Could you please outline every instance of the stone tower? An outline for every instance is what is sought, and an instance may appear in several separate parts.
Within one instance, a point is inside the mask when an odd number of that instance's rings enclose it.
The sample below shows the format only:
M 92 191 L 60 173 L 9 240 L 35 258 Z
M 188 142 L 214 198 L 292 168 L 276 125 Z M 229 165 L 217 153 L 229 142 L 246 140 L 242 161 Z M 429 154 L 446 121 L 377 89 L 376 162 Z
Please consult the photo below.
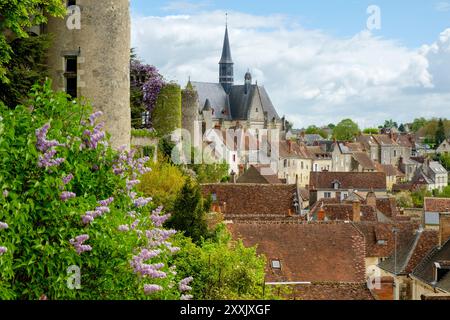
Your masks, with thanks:
M 200 128 L 197 128 L 199 119 L 199 111 L 198 94 L 193 87 L 191 81 L 190 83 L 190 79 L 186 87 L 182 92 L 182 128 L 188 130 L 191 136 L 191 139 L 194 139 L 194 132 Z M 195 141 L 191 140 L 192 144 Z
M 221 59 L 219 63 L 219 82 L 223 87 L 226 93 L 229 94 L 232 87 L 234 83 L 234 73 L 233 68 L 234 64 L 232 60 L 229 40 L 228 31 L 227 27 L 226 27 L 223 47 Z
M 104 113 L 103 118 L 106 124 L 106 129 L 111 135 L 111 140 L 113 147 L 118 147 L 123 145 L 130 146 L 131 132 L 130 95 L 130 78 L 129 74 L 130 58 L 130 21 L 129 0 L 70 0 L 66 2 L 68 6 L 68 13 L 65 19 L 50 18 L 44 30 L 54 35 L 54 42 L 49 52 L 49 58 L 48 63 L 55 90 L 64 90 L 73 96 L 84 97 L 88 99 L 96 111 L 100 110 Z

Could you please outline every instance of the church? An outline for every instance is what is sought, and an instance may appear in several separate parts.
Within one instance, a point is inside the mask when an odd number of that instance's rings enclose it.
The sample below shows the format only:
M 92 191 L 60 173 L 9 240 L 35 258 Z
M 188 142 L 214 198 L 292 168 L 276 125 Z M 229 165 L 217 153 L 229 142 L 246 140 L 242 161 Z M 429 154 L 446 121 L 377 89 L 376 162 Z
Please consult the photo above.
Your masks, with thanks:
M 212 128 L 223 129 L 277 129 L 281 132 L 285 131 L 285 118 L 280 118 L 265 88 L 264 87 L 252 82 L 252 76 L 249 71 L 244 75 L 244 85 L 234 85 L 234 63 L 232 59 L 230 43 L 228 32 L 228 28 L 226 25 L 222 54 L 219 64 L 219 83 L 189 81 L 186 88 L 183 93 L 182 105 L 183 119 L 183 128 L 192 133 L 194 132 L 194 123 L 201 124 L 203 134 L 207 130 Z

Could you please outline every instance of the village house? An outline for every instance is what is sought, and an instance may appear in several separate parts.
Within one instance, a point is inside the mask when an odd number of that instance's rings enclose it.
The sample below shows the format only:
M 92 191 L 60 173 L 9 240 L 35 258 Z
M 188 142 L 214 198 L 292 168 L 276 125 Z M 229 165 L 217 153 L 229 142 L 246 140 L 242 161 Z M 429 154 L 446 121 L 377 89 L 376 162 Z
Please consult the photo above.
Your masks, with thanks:
M 282 182 L 278 177 L 277 173 L 268 165 L 264 166 L 265 165 L 250 165 L 250 167 L 234 182 L 240 184 L 281 184 Z
M 305 187 L 309 184 L 310 174 L 313 168 L 313 157 L 303 143 L 298 143 L 294 141 L 286 140 L 288 141 L 280 141 L 279 148 L 278 175 L 279 179 L 285 180 L 287 184 L 297 184 L 301 187 Z
M 368 192 L 373 191 L 378 196 L 382 196 L 386 195 L 386 177 L 385 173 L 377 172 L 312 172 L 310 176 L 310 181 L 309 185 L 310 193 L 310 201 L 312 205 L 317 201 L 324 198 L 339 198 L 342 200 L 346 198 L 351 192 Z
M 278 184 L 246 184 L 221 183 L 217 184 L 201 184 L 202 194 L 206 197 L 211 196 L 213 211 L 218 212 L 223 214 L 226 220 L 271 219 L 277 219 L 287 217 L 300 218 L 303 203 L 300 189 L 296 185 Z
M 323 150 L 322 147 L 318 146 L 307 146 L 306 148 L 312 158 L 312 171 L 316 172 L 331 171 L 332 167 L 332 158 L 330 153 Z
M 405 180 L 405 174 L 398 169 L 394 166 L 390 164 L 384 165 L 378 163 L 374 163 L 375 166 L 378 172 L 384 172 L 386 175 L 386 179 L 387 189 L 388 191 L 392 191 L 395 184 L 402 182 Z
M 436 153 L 439 154 L 446 154 L 450 153 L 450 140 L 446 139 L 440 144 L 436 150 Z
M 437 190 L 442 191 L 442 189 L 448 186 L 448 172 L 439 162 L 426 160 L 418 169 L 413 177 L 412 182 L 417 185 L 421 185 L 425 187 L 428 191 Z
M 378 264 L 379 267 L 382 271 L 382 276 L 390 276 L 394 277 L 395 283 L 394 300 L 409 300 L 413 299 L 413 281 L 410 276 L 412 272 L 423 258 L 438 244 L 438 233 L 433 230 L 424 230 L 420 228 L 413 233 L 402 234 L 396 231 L 394 242 L 395 241 L 394 253 L 389 257 Z
M 309 300 L 373 300 L 374 298 L 366 284 L 365 265 L 365 247 L 363 235 L 351 224 L 335 222 L 312 223 L 297 221 L 288 222 L 284 221 L 240 221 L 226 224 L 235 239 L 242 239 L 245 246 L 257 246 L 257 253 L 265 255 L 267 259 L 265 280 L 266 286 L 277 285 L 290 290 L 287 294 L 288 299 Z
M 439 218 L 441 213 L 450 213 L 450 198 L 434 198 L 426 197 L 424 200 L 424 213 L 423 222 L 424 226 L 428 229 L 439 230 Z

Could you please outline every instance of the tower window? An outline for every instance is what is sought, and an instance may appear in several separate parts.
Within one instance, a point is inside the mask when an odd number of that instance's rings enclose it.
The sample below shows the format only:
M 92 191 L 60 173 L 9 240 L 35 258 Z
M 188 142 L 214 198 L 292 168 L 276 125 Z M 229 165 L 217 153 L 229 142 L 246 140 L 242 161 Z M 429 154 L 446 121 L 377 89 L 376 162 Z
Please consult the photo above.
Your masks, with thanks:
M 66 93 L 70 95 L 73 99 L 77 97 L 77 56 L 66 56 L 65 59 L 65 71 L 64 75 L 65 79 L 65 85 Z

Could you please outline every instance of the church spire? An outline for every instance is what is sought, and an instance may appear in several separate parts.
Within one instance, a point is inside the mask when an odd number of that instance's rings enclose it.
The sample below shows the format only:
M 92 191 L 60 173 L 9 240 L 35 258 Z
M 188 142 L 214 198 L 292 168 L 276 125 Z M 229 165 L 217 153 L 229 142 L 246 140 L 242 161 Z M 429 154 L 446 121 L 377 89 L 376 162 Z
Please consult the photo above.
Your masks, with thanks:
M 231 91 L 231 87 L 234 83 L 233 64 L 234 64 L 232 60 L 228 32 L 228 23 L 226 22 L 225 34 L 223 46 L 222 55 L 219 64 L 219 82 L 223 87 L 227 94 Z

